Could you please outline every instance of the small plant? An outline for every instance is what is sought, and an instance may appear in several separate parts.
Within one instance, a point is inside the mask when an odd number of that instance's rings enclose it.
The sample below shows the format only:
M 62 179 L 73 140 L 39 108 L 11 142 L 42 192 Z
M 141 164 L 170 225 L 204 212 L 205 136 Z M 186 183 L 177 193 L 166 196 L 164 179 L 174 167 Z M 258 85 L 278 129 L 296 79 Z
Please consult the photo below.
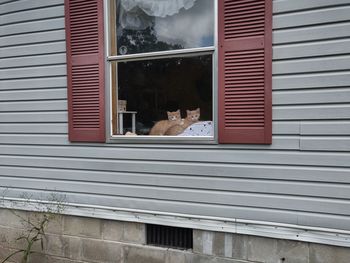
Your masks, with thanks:
M 24 217 L 18 213 L 14 210 L 10 210 L 16 217 L 20 219 L 25 229 L 16 239 L 16 241 L 24 241 L 23 248 L 15 250 L 15 251 L 7 256 L 1 263 L 5 263 L 16 255 L 21 253 L 21 263 L 28 263 L 31 255 L 32 254 L 37 252 L 33 250 L 35 244 L 39 243 L 42 251 L 44 250 L 44 243 L 46 234 L 46 230 L 49 223 L 59 214 L 64 210 L 65 204 L 65 197 L 60 196 L 52 192 L 47 201 L 35 201 L 35 211 L 39 211 L 33 216 L 29 215 L 30 216 Z M 32 197 L 25 194 L 20 198 L 22 202 L 33 205 Z M 19 201 L 13 201 L 13 206 Z

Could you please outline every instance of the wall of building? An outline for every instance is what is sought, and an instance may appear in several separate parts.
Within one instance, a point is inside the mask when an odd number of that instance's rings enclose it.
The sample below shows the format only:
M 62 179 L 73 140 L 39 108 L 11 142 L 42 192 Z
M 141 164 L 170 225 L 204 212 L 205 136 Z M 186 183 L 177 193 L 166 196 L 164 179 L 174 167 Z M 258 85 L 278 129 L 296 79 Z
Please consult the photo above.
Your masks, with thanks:
M 142 263 L 263 263 L 349 263 L 350 249 L 347 248 L 276 239 L 198 230 L 193 230 L 193 249 L 183 250 L 146 245 L 146 226 L 141 223 L 135 223 L 70 216 L 55 216 L 49 223 L 44 241 L 44 250 L 41 250 L 39 241 L 34 245 L 33 249 L 36 253 L 32 254 L 30 263 Z M 40 214 L 17 211 L 13 211 L 2 209 L 0 213 L 0 261 L 17 249 L 23 248 L 23 241 L 15 241 L 27 227 L 22 219 L 29 219 L 34 223 L 36 219 L 40 218 Z M 18 263 L 21 257 L 19 253 L 12 261 Z
M 106 207 L 158 211 L 184 215 L 277 222 L 296 225 L 350 230 L 350 44 L 350 4 L 348 0 L 274 0 L 273 67 L 273 144 L 269 146 L 253 145 L 227 145 L 91 144 L 69 143 L 67 133 L 67 98 L 65 41 L 63 0 L 24 0 L 18 1 L 0 0 L 0 186 L 7 188 L 6 196 L 17 197 L 24 193 L 39 195 L 52 190 L 65 193 L 69 202 L 88 207 L 102 206 Z

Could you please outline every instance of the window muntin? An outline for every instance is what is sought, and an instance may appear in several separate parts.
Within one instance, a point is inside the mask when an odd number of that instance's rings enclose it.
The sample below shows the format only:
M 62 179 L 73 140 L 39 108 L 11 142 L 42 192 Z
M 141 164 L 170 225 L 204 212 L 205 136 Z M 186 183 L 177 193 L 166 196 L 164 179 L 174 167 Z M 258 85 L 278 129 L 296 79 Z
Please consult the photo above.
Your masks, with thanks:
M 201 11 L 207 17 L 205 21 L 210 21 L 207 32 L 202 34 L 201 44 L 190 46 L 185 46 L 180 49 L 166 48 L 161 51 L 157 50 L 159 46 L 156 39 L 156 45 L 149 45 L 148 49 L 135 49 L 135 53 L 120 54 L 118 50 L 118 22 L 117 18 L 121 0 L 110 0 L 111 11 L 109 19 L 110 26 L 109 43 L 109 54 L 108 59 L 110 67 L 111 95 L 111 108 L 112 136 L 120 138 L 127 136 L 119 136 L 136 130 L 137 135 L 146 135 L 152 124 L 167 118 L 167 111 L 175 110 L 177 104 L 183 118 L 186 118 L 186 110 L 193 110 L 200 107 L 201 115 L 200 122 L 205 121 L 212 125 L 212 129 L 207 137 L 201 133 L 194 134 L 186 132 L 176 136 L 150 136 L 146 137 L 166 138 L 179 140 L 180 138 L 201 139 L 199 138 L 214 139 L 215 122 L 214 118 L 214 104 L 216 93 L 213 88 L 216 66 L 216 60 L 214 44 L 215 40 L 214 25 L 215 1 L 209 0 L 195 0 L 192 7 L 184 8 L 180 12 L 185 11 L 189 14 L 193 7 L 196 12 Z M 162 98 L 156 107 L 154 100 L 147 101 L 146 91 L 150 89 L 149 85 L 152 81 L 159 84 L 152 89 L 156 92 L 150 96 L 154 98 L 160 97 L 156 93 L 160 90 L 167 90 L 166 99 Z M 161 85 L 171 86 L 166 82 L 166 78 L 177 78 L 178 88 L 172 84 L 172 88 L 160 88 Z M 178 65 L 182 67 L 173 67 L 174 73 L 168 73 L 168 77 L 164 78 L 162 70 L 169 69 L 167 64 Z M 120 115 L 120 106 L 122 101 L 127 103 L 127 114 Z M 187 86 L 192 85 L 186 92 L 181 92 L 181 80 L 184 84 L 188 80 Z M 126 74 L 131 70 L 137 71 L 138 66 L 139 74 Z M 155 3 L 162 2 L 176 2 L 172 0 L 156 0 Z M 132 114 L 137 113 L 136 121 L 133 126 Z M 153 105 L 151 110 L 143 111 L 147 105 Z M 172 94 L 177 94 L 175 100 L 169 100 Z M 137 91 L 143 91 L 136 96 L 129 96 Z M 132 2 L 149 2 L 149 0 L 137 0 Z M 148 65 L 146 71 L 139 70 L 146 65 Z M 173 45 L 163 42 L 162 47 Z M 198 97 L 191 101 L 186 97 Z M 159 68 L 156 75 L 154 68 Z M 198 71 L 191 76 L 190 72 Z M 136 136 L 140 139 L 146 136 Z M 187 15 L 187 21 L 191 18 Z M 143 103 L 139 100 L 143 97 Z M 203 15 L 198 13 L 197 17 Z M 181 74 L 176 74 L 177 70 Z M 135 84 L 139 82 L 139 87 Z M 153 120 L 148 116 L 153 116 Z M 188 137 L 183 137 L 184 133 Z M 132 140 L 136 140 L 134 136 Z
M 214 46 L 214 20 L 213 9 L 214 1 L 210 0 L 185 0 L 181 1 L 167 0 L 118 0 L 117 4 L 116 19 L 117 55 L 125 55 L 150 52 L 172 50 L 195 48 Z

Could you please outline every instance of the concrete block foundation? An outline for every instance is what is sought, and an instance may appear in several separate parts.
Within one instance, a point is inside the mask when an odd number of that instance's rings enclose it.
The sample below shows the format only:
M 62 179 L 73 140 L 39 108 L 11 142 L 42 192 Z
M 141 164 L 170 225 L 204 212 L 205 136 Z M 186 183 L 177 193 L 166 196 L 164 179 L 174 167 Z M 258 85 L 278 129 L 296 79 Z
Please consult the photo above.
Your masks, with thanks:
M 124 222 L 120 221 L 59 215 L 53 219 L 47 228 L 43 252 L 40 248 L 40 244 L 36 244 L 33 249 L 37 252 L 31 255 L 30 263 L 250 263 L 350 263 L 350 248 L 323 245 L 311 243 L 219 232 L 206 231 L 194 229 L 193 234 L 193 249 L 183 250 L 146 245 L 146 225 L 141 223 Z M 16 216 L 9 209 L 0 209 L 0 262 L 8 255 L 18 249 L 23 247 L 23 241 L 16 241 L 17 237 L 25 230 L 28 225 L 22 220 L 36 214 L 32 212 L 17 211 L 20 217 Z M 17 255 L 10 262 L 19 262 L 21 256 Z

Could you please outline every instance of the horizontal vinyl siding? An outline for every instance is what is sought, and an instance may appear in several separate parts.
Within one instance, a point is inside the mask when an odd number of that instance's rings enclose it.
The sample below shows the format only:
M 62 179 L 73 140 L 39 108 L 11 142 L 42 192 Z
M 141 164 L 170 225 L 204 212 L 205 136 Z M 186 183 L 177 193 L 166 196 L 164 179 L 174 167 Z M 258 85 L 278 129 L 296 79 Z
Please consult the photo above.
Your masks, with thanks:
M 335 157 L 331 152 L 350 152 L 350 81 L 350 52 L 349 48 L 350 34 L 350 21 L 347 14 L 350 9 L 350 3 L 344 0 L 328 1 L 284 1 L 276 0 L 274 4 L 274 79 L 273 86 L 274 90 L 275 120 L 299 120 L 300 126 L 300 151 L 316 151 L 329 152 L 329 158 Z
M 344 229 L 350 230 L 350 51 L 350 37 L 349 0 L 274 0 L 273 105 L 273 145 L 237 145 L 73 144 L 67 140 L 67 91 L 63 0 L 24 0 L 20 1 L 0 1 L 0 185 L 9 189 L 9 195 L 17 196 L 25 192 L 37 194 L 50 190 L 66 193 L 68 200 L 74 203 L 151 210 L 165 212 L 257 220 Z

